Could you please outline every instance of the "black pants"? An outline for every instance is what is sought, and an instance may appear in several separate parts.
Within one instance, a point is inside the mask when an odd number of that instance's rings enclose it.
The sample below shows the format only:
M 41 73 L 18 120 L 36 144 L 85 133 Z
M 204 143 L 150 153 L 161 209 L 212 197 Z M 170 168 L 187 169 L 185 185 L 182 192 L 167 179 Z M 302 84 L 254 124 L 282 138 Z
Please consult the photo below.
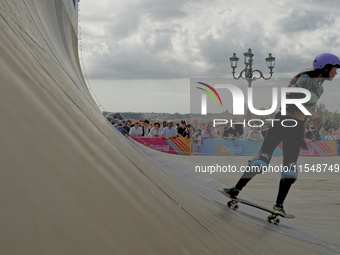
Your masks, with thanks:
M 279 144 L 282 140 L 283 160 L 283 166 L 288 168 L 291 170 L 296 170 L 296 166 L 297 160 L 299 156 L 301 143 L 303 142 L 304 134 L 304 121 L 300 121 L 295 119 L 288 116 L 282 116 L 280 111 L 275 115 L 274 119 L 278 119 L 281 121 L 275 121 L 273 127 L 268 130 L 260 151 L 256 157 L 250 162 L 250 164 L 256 160 L 261 160 L 269 164 L 273 153 L 275 149 Z M 276 203 L 283 204 L 284 201 L 288 193 L 292 183 L 293 183 L 291 179 L 289 180 L 285 179 L 283 175 L 280 180 L 279 192 L 277 198 Z M 252 171 L 243 173 L 241 178 L 236 185 L 237 189 L 241 190 L 258 172 L 250 172 Z M 294 127 L 283 127 L 280 122 L 287 119 L 293 119 L 296 121 L 285 121 L 283 124 L 287 126 L 293 126 L 297 121 L 297 125 Z

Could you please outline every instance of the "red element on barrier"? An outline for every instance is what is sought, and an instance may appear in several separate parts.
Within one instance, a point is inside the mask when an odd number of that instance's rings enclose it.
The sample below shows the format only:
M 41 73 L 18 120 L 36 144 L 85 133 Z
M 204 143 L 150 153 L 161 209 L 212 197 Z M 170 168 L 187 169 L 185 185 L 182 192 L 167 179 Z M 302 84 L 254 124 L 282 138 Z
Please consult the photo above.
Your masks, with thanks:
M 130 138 L 148 147 L 162 152 L 179 155 L 190 155 L 190 139 L 186 138 L 165 139 L 161 138 L 157 138 L 137 137 Z

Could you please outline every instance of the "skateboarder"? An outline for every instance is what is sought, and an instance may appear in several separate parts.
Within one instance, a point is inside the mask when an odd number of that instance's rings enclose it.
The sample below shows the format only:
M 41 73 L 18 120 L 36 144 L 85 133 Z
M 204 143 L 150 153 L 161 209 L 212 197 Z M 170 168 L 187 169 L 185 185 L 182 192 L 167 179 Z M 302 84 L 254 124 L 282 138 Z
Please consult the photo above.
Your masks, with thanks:
M 287 106 L 287 116 L 281 115 L 281 111 L 277 112 L 275 119 L 282 121 L 286 119 L 294 119 L 298 124 L 294 127 L 284 127 L 280 125 L 276 125 L 268 130 L 267 134 L 258 155 L 249 162 L 249 168 L 259 171 L 252 171 L 244 172 L 241 178 L 234 187 L 224 189 L 224 191 L 232 197 L 236 197 L 239 193 L 256 174 L 261 173 L 261 168 L 268 165 L 271 159 L 273 152 L 282 140 L 283 146 L 283 166 L 288 170 L 282 172 L 276 202 L 272 209 L 286 215 L 283 204 L 291 186 L 296 180 L 298 175 L 296 167 L 297 160 L 300 152 L 300 147 L 307 149 L 307 145 L 304 136 L 304 128 L 306 120 L 306 116 L 294 105 Z M 340 61 L 338 57 L 332 54 L 324 53 L 315 57 L 313 63 L 313 69 L 299 73 L 290 82 L 289 86 L 304 88 L 311 92 L 311 100 L 303 105 L 312 114 L 308 116 L 319 128 L 323 122 L 320 116 L 309 109 L 316 104 L 323 92 L 323 82 L 327 80 L 331 81 L 335 76 L 340 65 Z M 300 93 L 292 93 L 288 95 L 291 98 L 300 98 L 305 96 Z M 289 121 L 284 122 L 290 126 Z

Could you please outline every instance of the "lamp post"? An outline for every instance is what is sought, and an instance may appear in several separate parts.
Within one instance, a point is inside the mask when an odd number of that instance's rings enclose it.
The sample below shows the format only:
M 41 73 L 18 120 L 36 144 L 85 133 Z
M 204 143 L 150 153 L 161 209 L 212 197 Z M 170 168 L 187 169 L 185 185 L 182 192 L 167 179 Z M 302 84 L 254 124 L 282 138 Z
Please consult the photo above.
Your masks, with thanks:
M 262 72 L 259 70 L 252 70 L 253 60 L 254 59 L 252 59 L 254 55 L 251 51 L 251 49 L 248 49 L 248 52 L 244 53 L 244 61 L 245 67 L 240 73 L 238 77 L 235 77 L 235 69 L 237 68 L 237 64 L 239 59 L 234 52 L 232 57 L 230 57 L 230 61 L 232 69 L 233 78 L 237 80 L 241 78 L 246 80 L 248 83 L 248 87 L 252 87 L 251 86 L 252 81 L 263 78 L 264 80 L 268 80 L 272 77 L 273 71 L 272 71 L 275 65 L 275 57 L 273 57 L 271 53 L 269 53 L 267 58 L 265 58 L 265 60 L 270 71 L 270 75 L 268 78 L 264 77 Z M 247 105 L 247 120 L 251 119 L 251 114 Z M 260 75 L 257 77 L 252 74 L 257 73 Z

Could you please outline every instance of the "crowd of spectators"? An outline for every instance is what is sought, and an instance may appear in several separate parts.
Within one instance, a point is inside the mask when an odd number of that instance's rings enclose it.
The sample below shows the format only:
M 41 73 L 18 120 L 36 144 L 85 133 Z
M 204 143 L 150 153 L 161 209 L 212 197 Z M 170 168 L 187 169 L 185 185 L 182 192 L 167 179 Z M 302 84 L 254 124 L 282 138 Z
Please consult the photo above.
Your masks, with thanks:
M 269 127 L 268 123 L 264 122 L 263 126 L 259 127 L 256 127 L 256 124 L 251 122 L 250 123 L 251 126 L 248 125 L 247 121 L 245 122 L 246 124 L 243 128 L 243 124 L 232 125 L 229 123 L 225 125 L 216 125 L 216 127 L 213 127 L 212 123 L 203 123 L 199 124 L 194 121 L 193 126 L 194 130 L 198 129 L 197 128 L 202 130 L 202 138 L 222 138 L 228 140 L 243 139 L 257 141 L 262 141 L 266 135 L 267 132 L 270 127 Z
M 202 139 L 213 138 L 222 138 L 227 140 L 244 139 L 259 141 L 263 140 L 269 127 L 266 122 L 261 128 L 249 127 L 247 124 L 246 127 L 234 126 L 229 124 L 225 125 L 218 125 L 214 128 L 211 122 L 199 122 L 197 119 L 193 120 L 192 124 L 188 124 L 184 119 L 175 124 L 172 120 L 160 122 L 159 121 L 151 122 L 145 119 L 135 120 L 133 121 L 129 119 L 127 120 L 124 119 L 112 121 L 112 118 L 107 118 L 119 132 L 126 136 L 133 137 L 139 137 L 162 138 L 168 139 L 175 138 L 198 138 L 199 142 L 198 143 L 200 147 L 203 142 Z
M 317 141 L 324 141 L 333 142 L 340 141 L 340 127 L 336 130 L 333 128 L 329 128 L 328 126 L 324 125 L 318 130 L 317 129 L 314 124 L 315 123 L 311 123 L 309 124 L 309 128 L 310 129 L 306 130 L 305 135 L 306 139 L 314 142 Z
M 213 127 L 212 122 L 199 122 L 197 119 L 193 120 L 192 124 L 188 124 L 184 119 L 175 124 L 174 121 L 170 120 L 159 122 L 160 121 L 151 122 L 145 119 L 135 120 L 134 121 L 122 119 L 118 121 L 112 122 L 112 119 L 107 118 L 123 135 L 131 137 L 144 137 L 169 139 L 174 138 L 192 138 L 194 146 L 199 151 L 200 146 L 204 143 L 203 139 L 212 138 L 220 138 L 228 140 L 245 139 L 255 141 L 263 141 L 270 127 L 269 123 L 264 122 L 264 124 L 260 127 L 255 127 L 257 124 L 250 122 L 250 127 L 247 121 L 245 121 L 246 125 L 239 124 L 234 126 L 229 124 L 223 125 L 217 125 Z M 340 127 L 336 130 L 333 128 L 329 128 L 324 125 L 318 131 L 314 124 L 315 123 L 310 123 L 308 129 L 305 130 L 305 135 L 306 139 L 314 142 L 317 141 L 325 141 L 334 142 L 340 140 Z
M 192 132 L 190 124 L 186 124 L 185 120 L 180 121 L 180 125 L 179 123 L 175 126 L 173 120 L 163 121 L 162 124 L 159 121 L 151 122 L 149 120 L 143 119 L 132 121 L 128 119 L 128 120 L 123 119 L 119 120 L 113 120 L 107 117 L 107 120 L 111 122 L 115 128 L 125 136 L 134 137 L 164 138 L 168 139 L 180 137 L 181 138 L 191 138 L 192 136 L 191 132 Z

